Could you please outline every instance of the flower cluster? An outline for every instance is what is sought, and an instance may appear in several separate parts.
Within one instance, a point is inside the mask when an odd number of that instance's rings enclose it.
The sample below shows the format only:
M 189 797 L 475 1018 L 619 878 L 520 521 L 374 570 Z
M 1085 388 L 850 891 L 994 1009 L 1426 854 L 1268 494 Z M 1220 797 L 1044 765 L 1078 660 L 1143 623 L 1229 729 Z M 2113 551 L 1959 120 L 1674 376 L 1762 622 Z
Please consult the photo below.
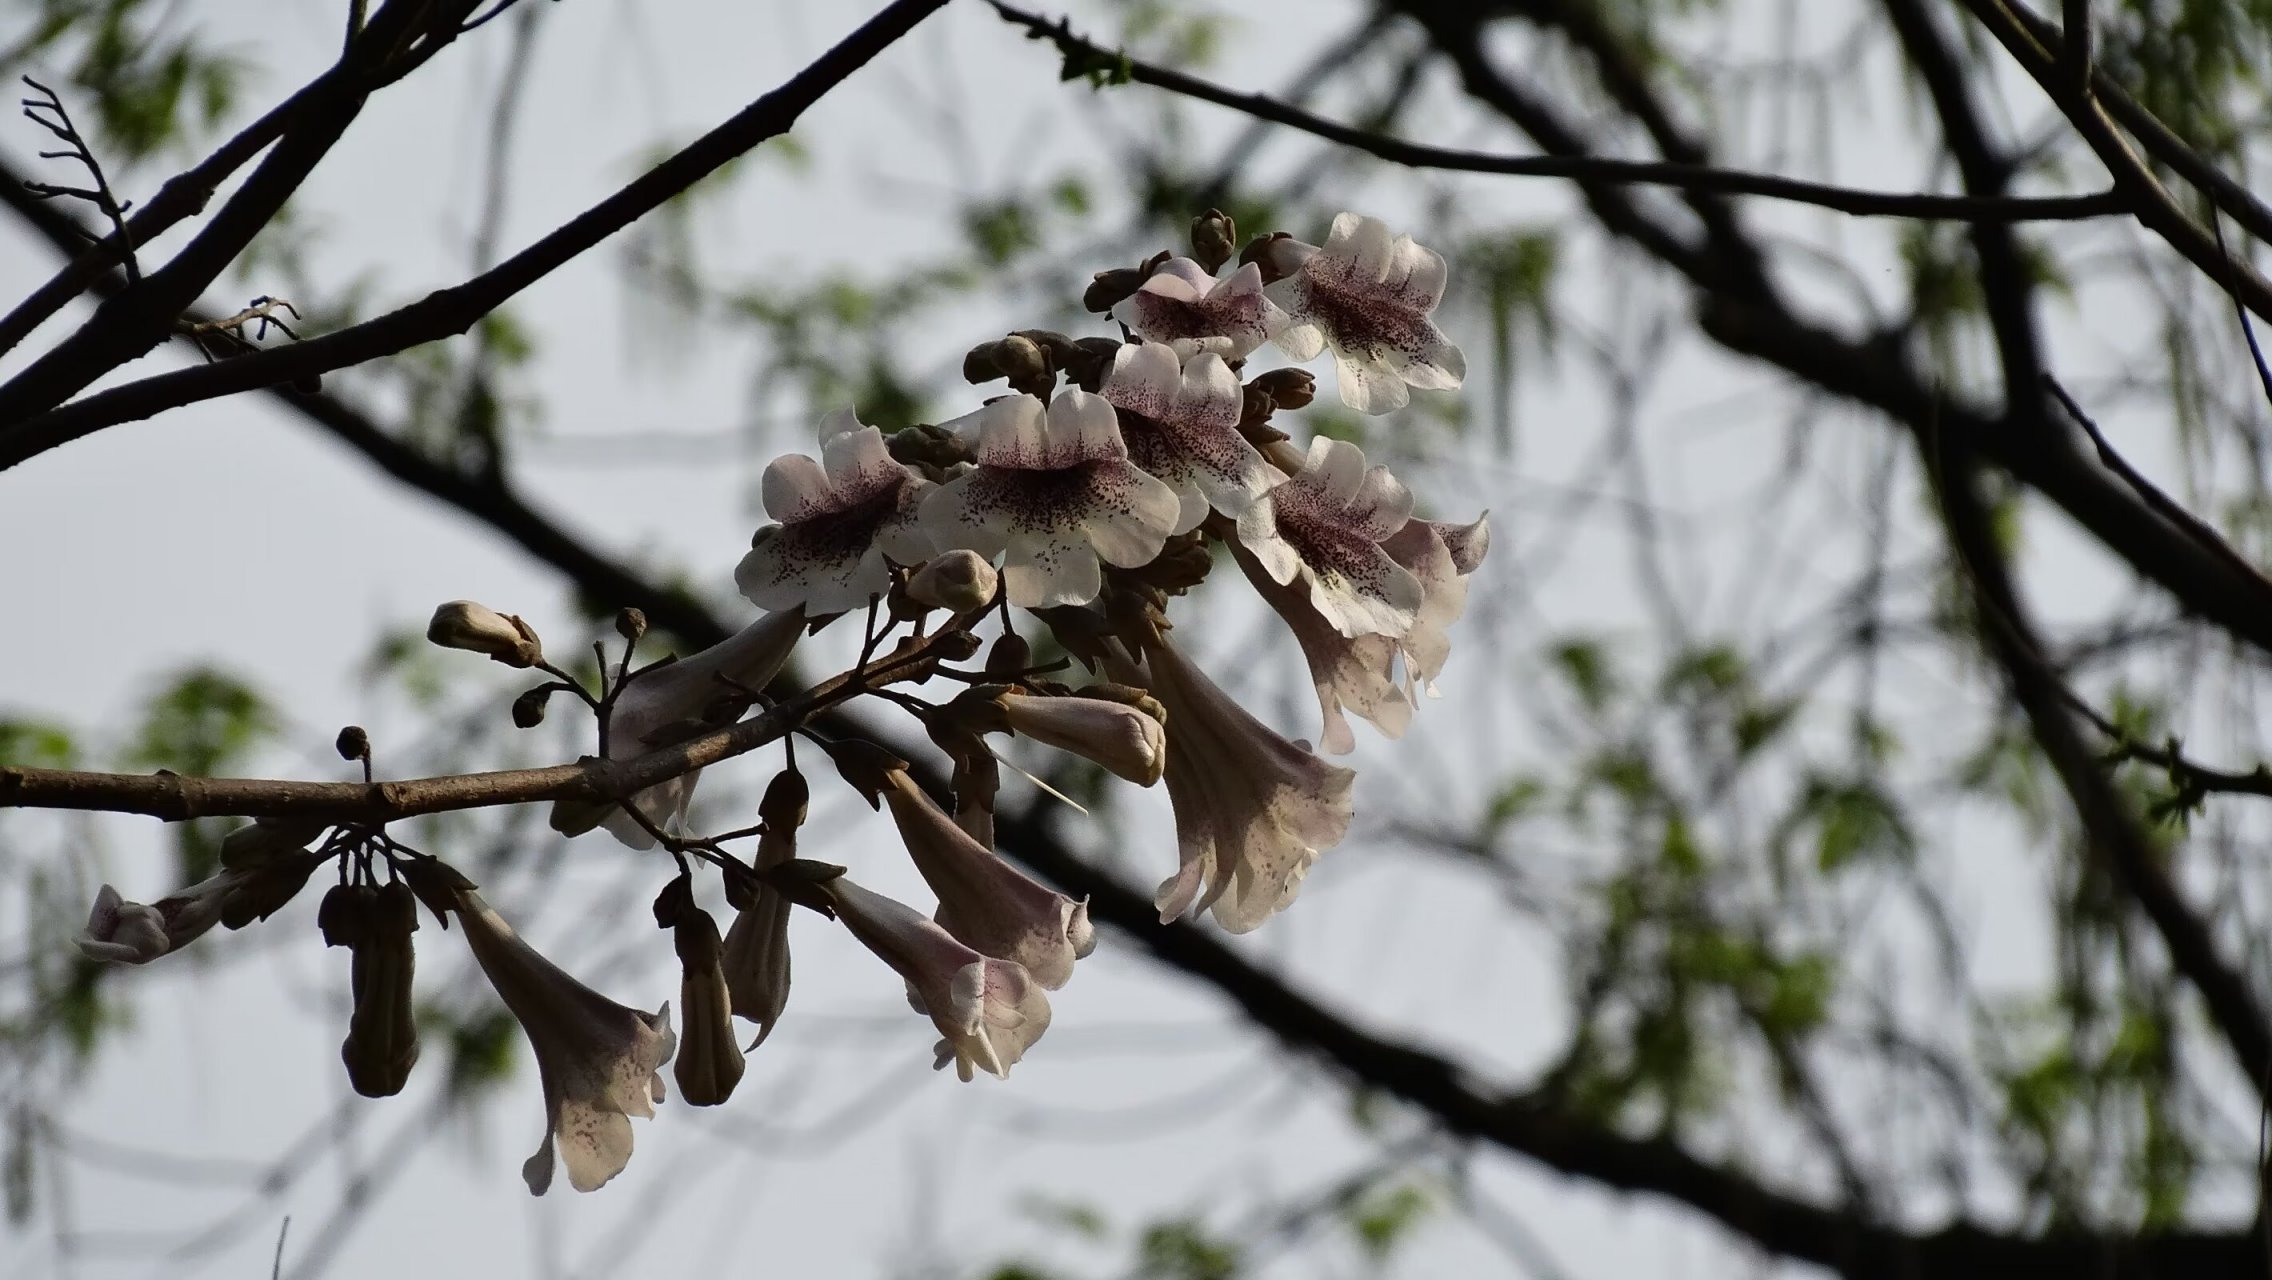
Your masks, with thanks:
M 1352 751 L 1351 713 L 1396 738 L 1442 673 L 1489 528 L 1418 518 L 1414 493 L 1355 443 L 1321 433 L 1299 448 L 1284 428 L 1317 394 L 1300 367 L 1250 368 L 1265 345 L 1298 362 L 1333 351 L 1343 403 L 1372 415 L 1407 405 L 1410 389 L 1458 388 L 1465 361 L 1431 319 L 1446 286 L 1443 258 L 1365 216 L 1341 214 L 1321 247 L 1278 233 L 1237 245 L 1231 219 L 1213 210 L 1194 221 L 1191 253 L 1097 274 L 1083 304 L 1118 323 L 1115 337 L 1021 330 L 971 350 L 965 377 L 1008 389 L 958 420 L 885 432 L 842 410 L 820 423 L 817 458 L 793 453 L 768 465 L 761 488 L 767 517 L 734 576 L 761 615 L 738 634 L 693 655 L 633 666 L 646 618 L 624 609 L 620 660 L 602 655 L 596 686 L 551 664 L 526 621 L 464 600 L 436 611 L 430 640 L 551 677 L 513 701 L 513 722 L 534 727 L 556 694 L 572 694 L 594 714 L 598 748 L 581 787 L 554 793 L 552 828 L 568 837 L 601 827 L 634 849 L 666 849 L 676 871 L 653 905 L 680 963 L 680 1026 L 592 991 L 536 951 L 453 868 L 371 826 L 261 822 L 229 836 L 220 875 L 147 906 L 103 887 L 79 945 L 93 958 L 144 964 L 221 923 L 233 928 L 276 911 L 328 859 L 341 871 L 318 916 L 327 943 L 350 949 L 353 1013 L 342 1052 L 353 1087 L 373 1098 L 399 1093 L 419 1056 L 411 990 L 418 901 L 458 933 L 533 1047 L 548 1120 L 523 1178 L 541 1194 L 561 1162 L 578 1191 L 605 1184 L 632 1154 L 631 1116 L 652 1116 L 667 1063 L 687 1104 L 723 1104 L 745 1074 L 744 1019 L 761 1045 L 785 1017 L 790 991 L 790 918 L 798 905 L 834 919 L 896 975 L 960 1077 L 1007 1076 L 1050 1027 L 1050 999 L 1097 944 L 1087 904 L 1029 876 L 993 848 L 1001 734 L 1069 753 L 1141 788 L 1165 782 L 1177 832 L 1178 862 L 1154 897 L 1162 922 L 1205 911 L 1230 932 L 1252 931 L 1291 903 L 1318 857 L 1347 837 L 1354 815 L 1354 773 L 1261 722 L 1211 679 L 1171 635 L 1170 608 L 1226 558 L 1289 629 L 1316 686 L 1326 753 Z M 750 827 L 706 837 L 689 831 L 689 802 L 705 766 L 801 734 L 872 807 L 886 812 L 936 905 L 927 912 L 864 888 L 847 869 L 798 856 L 810 787 L 789 750 Z M 839 701 L 871 695 L 914 713 L 952 766 L 938 776 L 872 743 L 818 734 L 812 716 Z M 795 699 L 767 694 L 802 638 L 848 615 L 864 617 L 859 665 Z M 696 865 L 715 867 L 733 919 L 724 931 L 697 901 Z M 890 687 L 937 678 L 957 687 L 941 702 Z M 368 736 L 347 730 L 340 751 L 371 770 Z M 1036 661 L 1041 638 L 1066 657 Z

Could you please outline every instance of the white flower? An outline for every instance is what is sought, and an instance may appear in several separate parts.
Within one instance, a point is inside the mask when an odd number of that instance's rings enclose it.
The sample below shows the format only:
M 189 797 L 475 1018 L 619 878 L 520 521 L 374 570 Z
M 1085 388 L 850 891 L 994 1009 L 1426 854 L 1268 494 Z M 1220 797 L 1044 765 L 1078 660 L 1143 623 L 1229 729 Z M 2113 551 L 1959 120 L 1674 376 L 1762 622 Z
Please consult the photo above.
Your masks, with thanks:
M 593 1191 L 623 1170 L 633 1152 L 632 1115 L 651 1118 L 664 1093 L 659 1071 L 676 1047 L 667 1001 L 653 1016 L 621 1005 L 579 983 L 527 944 L 477 893 L 461 890 L 457 907 L 463 934 L 483 972 L 525 1032 L 536 1057 L 548 1118 L 547 1132 L 537 1152 L 523 1165 L 523 1177 L 532 1194 L 543 1195 L 554 1176 L 554 1142 L 576 1191 Z
M 1368 720 L 1390 739 L 1403 736 L 1420 692 L 1437 697 L 1433 684 L 1450 655 L 1449 629 L 1465 610 L 1468 578 L 1488 548 L 1488 525 L 1483 517 L 1466 526 L 1412 519 L 1382 544 L 1382 549 L 1420 583 L 1424 597 L 1411 626 L 1401 638 L 1383 635 L 1345 636 L 1319 612 L 1299 584 L 1277 584 L 1244 548 L 1233 548 L 1239 565 L 1257 592 L 1286 622 L 1306 658 L 1324 718 L 1319 745 L 1330 754 L 1344 754 L 1354 749 L 1354 737 L 1343 710 Z M 1404 682 L 1399 684 L 1394 669 L 1401 654 Z
M 473 601 L 459 600 L 440 605 L 430 620 L 426 638 L 438 646 L 482 653 L 501 663 L 518 668 L 529 668 L 542 660 L 541 645 L 533 629 L 517 617 L 505 615 Z
M 1324 752 L 1343 755 L 1354 749 L 1355 740 L 1343 709 L 1371 722 L 1388 738 L 1400 738 L 1411 720 L 1412 703 L 1393 675 L 1398 641 L 1379 634 L 1351 638 L 1344 635 L 1316 609 L 1302 583 L 1278 584 L 1244 548 L 1234 548 L 1234 556 L 1259 596 L 1279 614 L 1293 634 L 1306 659 L 1324 718 L 1319 743 Z
M 1260 724 L 1171 644 L 1148 649 L 1143 672 L 1118 660 L 1109 664 L 1117 680 L 1146 683 L 1168 712 L 1169 751 L 1165 774 L 1178 832 L 1180 870 L 1161 885 L 1156 898 L 1163 922 L 1211 906 L 1218 923 L 1235 934 L 1251 931 L 1291 902 L 1319 852 L 1340 842 L 1352 818 L 1353 771 L 1329 764 Z
M 1405 526 L 1414 501 L 1411 492 L 1384 467 L 1367 467 L 1363 450 L 1351 443 L 1320 436 L 1313 440 L 1301 470 L 1269 494 L 1276 528 L 1274 538 L 1244 543 L 1276 583 L 1291 583 L 1298 577 L 1316 608 L 1343 636 L 1402 635 L 1410 628 L 1425 596 L 1419 581 L 1386 551 L 1381 544 Z
M 1385 414 L 1408 404 L 1408 388 L 1457 389 L 1465 378 L 1464 354 L 1429 319 L 1443 295 L 1448 275 L 1443 257 L 1403 236 L 1393 237 L 1381 220 L 1344 212 L 1336 217 L 1322 249 L 1291 240 L 1275 241 L 1272 261 L 1289 274 L 1268 286 L 1267 295 L 1288 313 L 1288 322 L 1273 339 L 1295 361 L 1309 361 L 1330 345 L 1336 358 L 1342 401 L 1362 413 Z
M 933 919 L 953 937 L 985 956 L 1016 962 L 1042 987 L 1055 990 L 1069 982 L 1076 961 L 1094 951 L 1095 935 L 1085 905 L 1042 885 L 972 838 L 932 802 L 903 769 L 887 774 L 889 789 L 882 793 L 914 863 L 940 901 Z
M 1131 464 L 1110 402 L 1080 390 L 1065 390 L 1047 406 L 1028 394 L 991 401 L 980 413 L 976 468 L 935 489 L 922 503 L 921 522 L 939 549 L 969 549 L 988 557 L 1006 552 L 1002 574 L 1009 604 L 1027 608 L 1087 603 L 1102 590 L 1100 562 L 1135 568 L 1156 558 L 1180 515 L 1174 490 Z
M 1010 730 L 1033 740 L 1087 758 L 1126 780 L 1147 788 L 1159 780 L 1165 767 L 1166 747 L 1165 732 L 1159 719 L 1135 707 L 1090 696 L 1036 696 L 1012 691 L 997 700 Z
M 961 613 L 974 612 L 992 603 L 998 590 L 999 576 L 990 561 L 972 551 L 958 549 L 935 556 L 909 577 L 906 586 L 907 597 L 919 605 Z
M 869 891 L 840 876 L 820 886 L 836 914 L 859 941 L 898 972 L 944 1038 L 937 1047 L 938 1067 L 953 1061 L 962 1080 L 970 1081 L 978 1068 L 1003 1078 L 1048 1028 L 1051 1013 L 1045 992 L 1019 963 L 983 955 L 955 939 L 946 930 L 906 905 Z
M 160 958 L 210 928 L 219 918 L 218 907 L 177 922 L 186 932 L 177 940 L 159 908 L 125 899 L 108 883 L 100 887 L 85 929 L 73 939 L 77 948 L 88 957 L 102 962 L 141 964 Z
M 1099 393 L 1119 409 L 1121 432 L 1132 462 L 1175 490 L 1182 507 L 1171 533 L 1181 534 L 1199 526 L 1211 508 L 1240 522 L 1240 541 L 1256 541 L 1270 536 L 1269 508 L 1259 499 L 1284 479 L 1237 431 L 1244 400 L 1241 384 L 1221 357 L 1207 351 L 1180 362 L 1172 349 L 1157 342 L 1122 346 Z
M 238 865 L 227 866 L 212 876 L 149 904 L 127 900 L 108 884 L 101 885 L 85 927 L 72 941 L 90 959 L 111 963 L 143 964 L 180 950 L 219 923 L 236 930 L 256 919 L 265 919 L 294 897 L 323 858 L 304 849 L 269 850 L 261 857 L 243 858 L 240 844 Z
M 1178 257 L 1159 266 L 1133 294 L 1113 307 L 1111 315 L 1145 340 L 1172 345 L 1181 356 L 1207 350 L 1229 359 L 1242 358 L 1276 335 L 1288 318 L 1265 292 L 1259 268 L 1249 263 L 1219 282 L 1199 262 Z
M 728 639 L 687 658 L 635 672 L 608 714 L 607 759 L 629 759 L 669 744 L 714 703 L 747 690 L 761 689 L 777 675 L 805 631 L 805 612 L 793 606 L 784 612 L 767 614 Z M 652 849 L 656 840 L 642 825 L 615 805 L 596 811 L 584 806 L 556 803 L 552 827 L 572 837 L 601 824 L 631 849 Z M 630 801 L 649 822 L 666 831 L 682 820 L 701 771 L 694 770 L 639 791 Z
M 1402 654 L 1409 695 L 1438 696 L 1434 685 L 1450 654 L 1449 628 L 1465 613 L 1469 577 L 1480 564 L 1490 546 L 1487 517 L 1479 516 L 1473 523 L 1461 525 L 1413 519 L 1382 545 L 1392 558 L 1412 572 L 1422 586 L 1424 598 L 1411 628 L 1396 643 Z
M 862 426 L 850 409 L 830 413 L 820 424 L 821 463 L 800 454 L 785 455 L 768 464 L 761 481 L 762 500 L 769 516 L 779 524 L 762 531 L 736 570 L 736 583 L 744 596 L 762 609 L 787 610 L 801 605 L 813 616 L 859 610 L 891 587 L 886 557 L 907 565 L 924 560 L 932 550 L 919 533 L 913 517 L 928 483 L 892 458 L 879 429 Z

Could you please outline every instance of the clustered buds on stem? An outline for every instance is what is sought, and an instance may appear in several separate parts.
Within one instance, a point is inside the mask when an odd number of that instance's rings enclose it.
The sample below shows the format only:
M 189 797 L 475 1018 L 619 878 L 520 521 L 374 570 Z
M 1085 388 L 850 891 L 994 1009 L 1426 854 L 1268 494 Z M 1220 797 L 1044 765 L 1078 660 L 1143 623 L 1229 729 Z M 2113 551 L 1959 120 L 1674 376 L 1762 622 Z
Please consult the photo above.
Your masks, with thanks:
M 798 905 L 835 919 L 896 974 L 961 1079 L 1006 1074 L 1047 1032 L 1050 1001 L 1096 944 L 1087 906 L 1016 868 L 993 849 L 1002 734 L 1070 754 L 1138 787 L 1165 782 L 1176 830 L 1178 866 L 1156 892 L 1162 921 L 1209 911 L 1222 928 L 1245 933 L 1290 905 L 1322 852 L 1341 842 L 1354 820 L 1354 775 L 1252 716 L 1184 651 L 1169 611 L 1226 557 L 1286 625 L 1313 677 L 1327 753 L 1353 750 L 1350 712 L 1396 738 L 1448 662 L 1450 633 L 1488 546 L 1488 525 L 1418 519 L 1415 494 L 1357 443 L 1321 433 L 1301 444 L 1289 430 L 1318 393 L 1307 369 L 1249 367 L 1266 344 L 1298 362 L 1332 351 L 1343 404 L 1376 416 L 1463 381 L 1464 358 L 1433 321 L 1447 281 L 1444 259 L 1371 218 L 1342 214 L 1321 246 L 1272 231 L 1245 243 L 1231 217 L 1210 209 L 1191 222 L 1189 250 L 1098 273 L 1082 303 L 1119 323 L 1119 337 L 1020 329 L 969 350 L 965 378 L 1008 388 L 959 420 L 886 432 L 841 409 L 819 424 L 817 458 L 790 453 L 764 469 L 766 515 L 734 577 L 761 616 L 721 644 L 633 668 L 650 622 L 634 607 L 616 615 L 617 660 L 601 645 L 596 689 L 546 660 L 537 632 L 521 619 L 465 600 L 435 610 L 428 639 L 552 677 L 512 701 L 512 723 L 534 728 L 562 692 L 594 713 L 598 757 L 640 765 L 595 767 L 596 791 L 553 805 L 551 827 L 571 837 L 602 826 L 629 847 L 668 850 L 675 873 L 655 905 L 677 955 L 683 1028 L 592 991 L 535 950 L 455 870 L 368 827 L 304 822 L 263 820 L 229 834 L 216 876 L 147 905 L 103 885 L 77 945 L 94 959 L 147 964 L 221 924 L 233 929 L 277 911 L 326 860 L 341 869 L 317 916 L 326 942 L 350 949 L 353 1010 L 341 1053 L 354 1089 L 373 1098 L 400 1092 L 419 1055 L 412 997 L 417 902 L 458 931 L 534 1050 L 548 1123 L 523 1177 L 541 1195 L 561 1162 L 578 1191 L 602 1186 L 630 1160 L 633 1116 L 652 1116 L 666 1061 L 690 1105 L 725 1104 L 748 1069 L 733 1019 L 755 1025 L 754 1050 L 779 1026 L 790 992 L 790 913 Z M 704 838 L 686 832 L 693 785 L 726 729 L 762 705 L 826 753 L 843 779 L 889 817 L 936 905 L 929 913 L 861 887 L 840 867 L 797 856 L 811 791 L 791 748 L 749 828 Z M 951 764 L 949 805 L 931 772 L 870 742 L 821 736 L 808 708 L 871 695 L 913 712 Z M 860 663 L 793 712 L 765 694 L 801 638 L 850 613 L 862 614 Z M 695 898 L 698 863 L 716 866 L 734 916 L 725 933 Z M 369 736 L 350 726 L 336 747 L 372 777 Z M 894 687 L 937 677 L 959 682 L 943 702 Z M 1020 626 L 1065 656 L 1042 663 Z M 1088 683 L 1060 682 L 1078 662 Z

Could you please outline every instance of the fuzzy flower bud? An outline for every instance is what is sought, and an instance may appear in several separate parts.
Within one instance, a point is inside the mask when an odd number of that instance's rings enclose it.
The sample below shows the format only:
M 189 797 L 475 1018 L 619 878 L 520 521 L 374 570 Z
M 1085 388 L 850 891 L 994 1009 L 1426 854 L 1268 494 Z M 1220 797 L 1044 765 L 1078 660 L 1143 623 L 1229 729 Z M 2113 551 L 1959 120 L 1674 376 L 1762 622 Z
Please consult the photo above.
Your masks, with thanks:
M 396 880 L 377 890 L 361 887 L 359 917 L 346 940 L 352 954 L 351 987 L 355 1006 L 341 1052 L 353 1088 L 362 1096 L 376 1098 L 399 1094 L 420 1054 L 412 998 L 414 951 L 410 936 L 417 930 L 416 898 L 406 883 Z
M 446 603 L 436 610 L 427 629 L 427 640 L 438 646 L 486 654 L 494 660 L 518 668 L 532 667 L 543 660 L 540 640 L 532 628 L 515 616 L 501 614 L 473 601 L 460 600 Z
M 999 580 L 997 571 L 987 559 L 970 550 L 954 550 L 928 560 L 907 582 L 907 597 L 919 604 L 956 613 L 967 613 L 985 608 L 995 597 Z
M 1229 215 L 1217 209 L 1211 209 L 1193 220 L 1191 231 L 1193 257 L 1212 275 L 1237 252 L 1236 223 Z
M 1285 367 L 1261 373 L 1250 382 L 1250 388 L 1263 391 L 1277 409 L 1299 410 L 1311 404 L 1315 397 L 1315 377 L 1307 370 L 1295 367 Z

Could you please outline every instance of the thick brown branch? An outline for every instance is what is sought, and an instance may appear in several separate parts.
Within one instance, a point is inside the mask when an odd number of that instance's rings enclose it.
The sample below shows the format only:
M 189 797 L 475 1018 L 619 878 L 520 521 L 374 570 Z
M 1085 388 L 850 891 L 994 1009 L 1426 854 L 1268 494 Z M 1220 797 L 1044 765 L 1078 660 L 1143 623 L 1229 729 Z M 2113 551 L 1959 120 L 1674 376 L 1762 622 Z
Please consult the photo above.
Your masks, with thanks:
M 441 812 L 545 801 L 620 801 L 643 789 L 773 743 L 821 713 L 875 686 L 922 678 L 936 661 L 931 655 L 943 631 L 875 659 L 864 672 L 845 672 L 755 717 L 672 746 L 621 759 L 588 758 L 575 764 L 372 783 L 335 783 L 261 779 L 195 778 L 168 773 L 126 774 L 0 766 L 0 807 L 133 813 L 174 821 L 210 816 L 295 817 L 374 824 Z
M 1411 167 L 1512 176 L 1542 177 L 1668 187 L 1693 192 L 1757 196 L 1817 206 L 1852 215 L 1997 222 L 2080 220 L 2118 215 L 2125 211 L 2112 191 L 2059 197 L 1990 197 L 1874 192 L 1690 163 L 1636 161 L 1589 155 L 1504 156 L 1418 144 L 1330 121 L 1269 96 L 1229 90 L 1175 70 L 1133 59 L 1074 34 L 1065 20 L 1055 21 L 997 0 L 989 0 L 1004 19 L 1053 44 L 1070 64 L 1124 70 L 1131 81 L 1224 107 Z
M 296 344 L 139 380 L 10 425 L 9 410 L 0 405 L 0 470 L 112 424 L 140 419 L 182 405 L 318 375 L 463 332 L 507 300 L 764 141 L 785 133 L 810 106 L 939 8 L 946 0 L 897 0 L 800 73 L 602 201 L 487 272 L 386 315 Z

